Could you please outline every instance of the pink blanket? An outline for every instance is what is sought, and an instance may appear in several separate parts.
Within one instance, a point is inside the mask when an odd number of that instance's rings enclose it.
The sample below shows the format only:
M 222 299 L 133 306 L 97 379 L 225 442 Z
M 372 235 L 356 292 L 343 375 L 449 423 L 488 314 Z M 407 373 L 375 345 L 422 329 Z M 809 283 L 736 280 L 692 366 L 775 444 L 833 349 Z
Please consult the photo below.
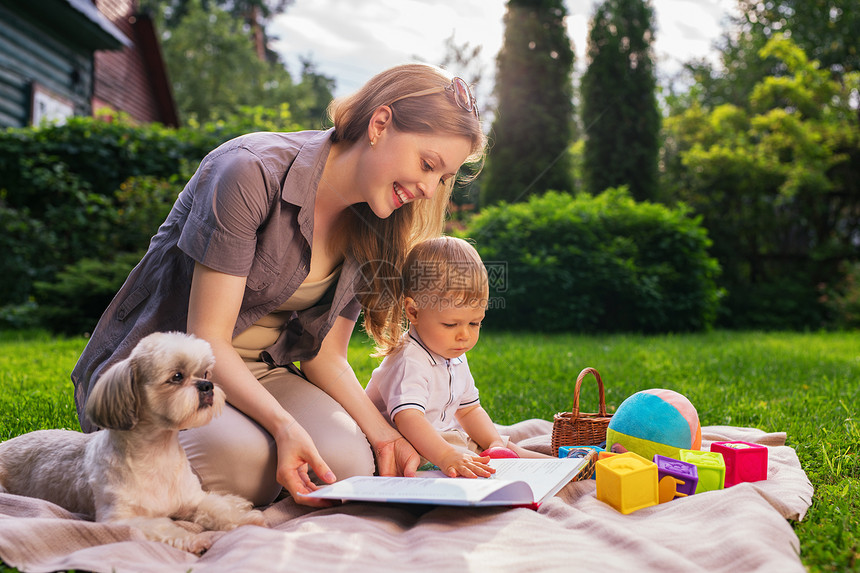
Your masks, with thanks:
M 571 483 L 539 509 L 462 508 L 353 503 L 321 510 L 301 507 L 288 498 L 265 509 L 268 527 L 246 526 L 230 532 L 203 532 L 216 539 L 210 551 L 199 557 L 144 538 L 131 527 L 106 525 L 83 520 L 47 502 L 0 493 L 0 557 L 8 565 L 34 572 L 74 569 L 101 572 L 124 572 L 351 571 L 572 571 L 750 571 L 762 569 L 803 572 L 798 540 L 787 520 L 801 520 L 811 504 L 813 490 L 792 448 L 785 446 L 785 433 L 766 433 L 755 429 L 711 426 L 703 428 L 703 450 L 713 441 L 742 440 L 769 446 L 768 481 L 740 484 L 725 490 L 703 493 L 623 515 L 596 499 L 594 480 Z M 513 440 L 530 449 L 548 452 L 552 423 L 544 420 L 530 420 L 503 429 Z

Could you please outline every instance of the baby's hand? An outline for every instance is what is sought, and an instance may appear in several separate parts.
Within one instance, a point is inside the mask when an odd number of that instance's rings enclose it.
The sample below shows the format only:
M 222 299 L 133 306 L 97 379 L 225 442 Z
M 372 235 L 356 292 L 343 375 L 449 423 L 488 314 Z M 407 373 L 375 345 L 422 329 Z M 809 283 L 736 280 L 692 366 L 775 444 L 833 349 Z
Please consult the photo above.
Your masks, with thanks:
M 460 476 L 469 478 L 484 477 L 489 477 L 496 470 L 488 465 L 490 457 L 478 457 L 468 453 L 464 453 L 453 449 L 450 453 L 446 454 L 437 466 L 449 477 L 455 477 Z

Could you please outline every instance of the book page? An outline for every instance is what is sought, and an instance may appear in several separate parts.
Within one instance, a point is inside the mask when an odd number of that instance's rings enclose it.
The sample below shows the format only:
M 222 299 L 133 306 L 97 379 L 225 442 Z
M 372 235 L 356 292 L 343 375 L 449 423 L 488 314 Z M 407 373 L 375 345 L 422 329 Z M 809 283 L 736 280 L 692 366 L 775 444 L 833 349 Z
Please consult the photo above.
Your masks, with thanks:
M 522 458 L 518 459 L 505 458 L 501 459 L 490 459 L 490 465 L 497 471 L 488 479 L 492 480 L 515 481 L 523 481 L 528 483 L 534 495 L 534 501 L 539 502 L 555 494 L 570 481 L 574 478 L 587 462 L 585 458 L 543 459 Z
M 526 505 L 542 501 L 557 492 L 576 476 L 587 463 L 583 458 L 569 459 L 493 459 L 489 464 L 497 470 L 491 478 L 448 478 L 441 471 L 419 472 L 419 476 L 414 478 L 396 477 L 358 476 L 339 481 L 314 492 L 309 496 L 326 499 L 404 503 L 422 503 L 446 505 Z
M 310 497 L 345 500 L 405 503 L 420 503 L 454 505 L 474 505 L 493 497 L 482 504 L 491 505 L 504 505 L 532 503 L 533 496 L 528 484 L 521 482 L 512 482 L 483 479 L 455 479 L 444 477 L 419 478 L 364 476 L 355 476 L 324 487 L 312 493 Z

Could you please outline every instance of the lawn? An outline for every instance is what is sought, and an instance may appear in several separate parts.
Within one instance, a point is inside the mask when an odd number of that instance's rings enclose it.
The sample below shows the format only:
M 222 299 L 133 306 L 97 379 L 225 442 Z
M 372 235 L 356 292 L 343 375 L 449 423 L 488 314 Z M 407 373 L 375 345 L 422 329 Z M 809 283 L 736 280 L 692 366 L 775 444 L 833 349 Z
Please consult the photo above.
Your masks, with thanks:
M 803 522 L 793 524 L 801 543 L 801 559 L 809 571 L 860 571 L 860 425 L 856 419 L 860 408 L 860 336 L 856 333 L 773 333 L 716 331 L 702 334 L 654 336 L 619 335 L 587 336 L 486 332 L 468 358 L 485 407 L 497 422 L 506 424 L 529 418 L 552 419 L 554 412 L 571 410 L 575 377 L 585 365 L 600 370 L 606 389 L 606 402 L 611 412 L 630 394 L 648 388 L 668 388 L 684 394 L 696 406 L 702 425 L 752 426 L 767 431 L 785 431 L 816 491 L 812 506 Z M 58 339 L 41 332 L 0 332 L 0 440 L 36 429 L 61 427 L 78 429 L 69 374 L 86 341 L 82 338 Z M 366 381 L 378 360 L 369 357 L 371 346 L 365 337 L 356 335 L 350 347 L 351 359 L 360 379 Z M 590 377 L 584 384 L 580 409 L 588 413 L 597 410 L 596 384 Z

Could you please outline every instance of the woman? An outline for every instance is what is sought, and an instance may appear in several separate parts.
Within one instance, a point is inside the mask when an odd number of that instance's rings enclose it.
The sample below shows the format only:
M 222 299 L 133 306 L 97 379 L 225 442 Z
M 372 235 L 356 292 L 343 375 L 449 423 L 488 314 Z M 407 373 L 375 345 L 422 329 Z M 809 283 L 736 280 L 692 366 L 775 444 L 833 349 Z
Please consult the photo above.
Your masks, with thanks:
M 97 430 L 82 414 L 85 401 L 100 372 L 127 355 L 140 338 L 153 331 L 179 330 L 193 333 L 211 343 L 217 362 L 211 378 L 225 390 L 230 406 L 208 426 L 182 432 L 181 438 L 192 465 L 206 489 L 240 494 L 260 506 L 272 502 L 284 486 L 299 503 L 322 505 L 303 496 L 316 488 L 308 472 L 327 482 L 355 475 L 413 475 L 420 456 L 384 418 L 367 398 L 347 360 L 347 345 L 359 313 L 364 310 L 364 327 L 377 341 L 395 336 L 385 326 L 399 296 L 399 281 L 391 281 L 410 247 L 423 238 L 440 235 L 448 198 L 461 164 L 481 158 L 485 142 L 473 96 L 464 82 L 430 66 L 411 63 L 379 73 L 354 95 L 331 103 L 330 112 L 334 127 L 326 132 L 254 133 L 229 141 L 208 154 L 181 194 L 142 259 L 105 312 L 72 374 L 79 417 L 84 432 Z

